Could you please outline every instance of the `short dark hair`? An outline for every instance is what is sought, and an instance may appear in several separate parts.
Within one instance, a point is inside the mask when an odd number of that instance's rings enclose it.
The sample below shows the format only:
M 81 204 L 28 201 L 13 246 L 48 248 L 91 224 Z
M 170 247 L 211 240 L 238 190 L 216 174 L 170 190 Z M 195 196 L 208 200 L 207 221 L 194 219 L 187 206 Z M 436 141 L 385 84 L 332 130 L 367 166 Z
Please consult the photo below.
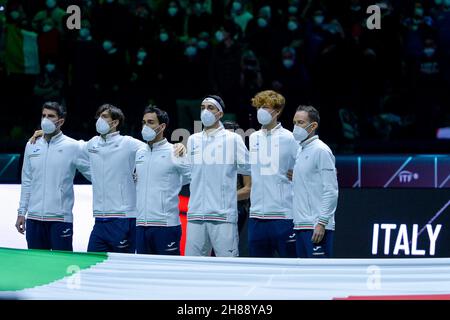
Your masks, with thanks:
M 320 126 L 320 118 L 319 111 L 315 108 L 312 106 L 301 105 L 297 108 L 296 112 L 303 111 L 307 113 L 308 113 L 308 118 L 309 118 L 311 122 L 317 122 Z
M 59 118 L 61 118 L 65 119 L 67 115 L 66 108 L 62 105 L 57 102 L 45 102 L 42 107 L 42 111 L 44 109 L 49 109 L 55 111 L 56 111 L 57 114 Z
M 117 107 L 110 104 L 102 104 L 97 110 L 96 114 L 96 118 L 97 120 L 104 111 L 108 111 L 113 121 L 114 120 L 119 120 L 119 125 L 118 123 L 117 129 L 122 128 L 120 127 L 124 124 L 125 118 L 125 117 L 121 109 Z
M 222 108 L 222 110 L 225 110 L 225 104 L 223 100 L 220 96 L 216 95 L 208 95 L 204 97 L 204 99 L 209 98 L 211 98 L 215 100 L 219 103 Z
M 147 114 L 148 113 L 155 113 L 157 117 L 160 124 L 166 124 L 166 127 L 168 127 L 169 123 L 169 117 L 167 112 L 157 107 L 158 106 L 148 105 L 144 110 L 143 115 Z

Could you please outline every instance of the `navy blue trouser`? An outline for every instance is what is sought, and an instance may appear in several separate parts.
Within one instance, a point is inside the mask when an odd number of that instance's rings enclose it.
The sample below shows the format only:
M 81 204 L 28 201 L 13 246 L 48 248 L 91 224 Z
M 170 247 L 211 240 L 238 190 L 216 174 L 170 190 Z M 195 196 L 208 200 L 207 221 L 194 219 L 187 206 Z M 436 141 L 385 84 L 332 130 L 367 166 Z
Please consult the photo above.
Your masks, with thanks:
M 293 221 L 286 219 L 260 219 L 250 218 L 248 222 L 248 239 L 249 257 L 273 257 L 275 250 L 281 258 L 296 258 L 296 246 L 295 248 L 296 236 L 293 227 Z
M 136 228 L 136 218 L 96 218 L 94 226 L 90 236 L 87 252 L 105 252 L 128 253 L 135 253 L 136 247 L 135 248 Z
M 325 234 L 321 242 L 317 243 L 313 243 L 312 240 L 313 230 L 296 230 L 297 237 L 296 246 L 297 257 L 302 258 L 331 258 L 333 254 L 333 243 L 334 231 L 330 230 L 325 230 Z
M 138 226 L 136 229 L 136 246 L 138 254 L 147 254 L 170 255 L 180 255 L 180 244 L 182 232 L 181 224 L 178 226 L 169 227 L 153 226 Z
M 73 251 L 72 241 L 73 237 L 73 223 L 62 222 L 44 221 L 30 219 L 26 219 L 26 237 L 28 248 L 31 249 L 58 250 L 69 251 Z

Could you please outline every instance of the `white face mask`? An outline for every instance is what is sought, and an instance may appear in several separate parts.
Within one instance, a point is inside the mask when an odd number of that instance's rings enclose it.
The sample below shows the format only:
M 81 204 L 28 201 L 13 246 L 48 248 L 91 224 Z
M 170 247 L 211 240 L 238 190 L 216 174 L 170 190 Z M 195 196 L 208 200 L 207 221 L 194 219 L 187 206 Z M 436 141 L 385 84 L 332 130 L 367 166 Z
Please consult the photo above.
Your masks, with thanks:
M 312 125 L 310 123 L 307 127 L 303 128 L 299 126 L 295 125 L 293 130 L 293 134 L 296 141 L 302 142 L 307 138 L 309 134 L 307 130 L 306 129 Z
M 104 135 L 108 134 L 110 132 L 111 128 L 108 122 L 101 117 L 99 117 L 96 123 L 96 129 L 99 134 Z
M 158 132 L 146 125 L 144 125 L 142 130 L 141 132 L 142 136 L 145 141 L 149 142 L 153 141 L 160 132 L 160 131 Z
M 55 132 L 56 131 L 56 127 L 55 123 L 47 118 L 43 118 L 41 121 L 41 129 L 43 130 L 44 134 L 51 134 Z
M 203 110 L 201 113 L 201 120 L 203 124 L 205 127 L 209 127 L 213 125 L 216 121 L 216 114 L 215 114 L 208 110 Z
M 273 110 L 272 113 L 262 108 L 260 108 L 257 113 L 257 117 L 258 121 L 261 125 L 268 125 L 272 120 L 272 116 Z

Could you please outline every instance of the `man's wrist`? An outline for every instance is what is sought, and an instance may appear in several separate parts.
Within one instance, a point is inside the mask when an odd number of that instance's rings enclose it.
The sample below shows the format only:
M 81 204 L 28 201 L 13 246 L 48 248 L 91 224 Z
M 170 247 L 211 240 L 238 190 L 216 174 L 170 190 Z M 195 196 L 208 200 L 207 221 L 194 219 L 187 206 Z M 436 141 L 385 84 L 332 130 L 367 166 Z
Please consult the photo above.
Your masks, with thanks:
M 327 219 L 323 217 L 319 217 L 319 218 L 317 223 L 325 227 L 328 223 L 328 219 Z

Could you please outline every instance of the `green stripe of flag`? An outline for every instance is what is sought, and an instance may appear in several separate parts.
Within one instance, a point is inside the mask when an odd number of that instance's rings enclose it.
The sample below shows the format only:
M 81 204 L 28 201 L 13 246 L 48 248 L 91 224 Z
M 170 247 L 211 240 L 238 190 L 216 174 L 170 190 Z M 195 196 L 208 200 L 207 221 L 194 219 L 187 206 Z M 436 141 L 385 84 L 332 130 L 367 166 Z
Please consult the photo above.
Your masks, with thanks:
M 90 267 L 107 259 L 107 253 L 78 253 L 58 251 L 36 250 L 25 250 L 0 248 L 0 291 L 12 291 L 21 290 L 47 284 L 71 275 L 74 270 L 82 270 Z

